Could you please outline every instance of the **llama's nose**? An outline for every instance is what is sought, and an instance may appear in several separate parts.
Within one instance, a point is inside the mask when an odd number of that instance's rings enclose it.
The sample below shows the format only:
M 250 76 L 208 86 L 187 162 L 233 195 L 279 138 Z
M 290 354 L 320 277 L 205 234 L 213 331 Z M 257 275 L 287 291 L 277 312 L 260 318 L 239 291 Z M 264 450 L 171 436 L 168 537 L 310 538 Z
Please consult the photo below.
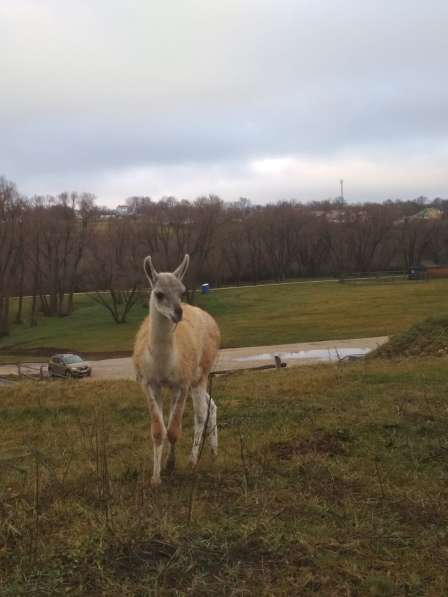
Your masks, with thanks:
M 175 308 L 175 318 L 176 322 L 180 322 L 182 320 L 183 312 L 182 308 L 180 306 Z

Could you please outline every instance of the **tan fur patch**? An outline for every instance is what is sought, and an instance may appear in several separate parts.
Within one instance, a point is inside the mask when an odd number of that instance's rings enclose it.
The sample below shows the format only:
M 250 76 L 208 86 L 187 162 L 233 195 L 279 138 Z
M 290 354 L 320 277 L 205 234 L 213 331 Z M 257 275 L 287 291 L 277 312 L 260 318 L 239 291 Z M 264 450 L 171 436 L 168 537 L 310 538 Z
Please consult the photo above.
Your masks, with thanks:
M 174 342 L 178 360 L 177 379 L 172 381 L 179 385 L 194 386 L 201 382 L 209 373 L 217 356 L 220 340 L 220 332 L 215 320 L 205 311 L 187 304 L 182 304 L 183 312 L 183 319 L 176 327 L 174 333 Z M 148 316 L 141 325 L 136 337 L 134 348 L 133 360 L 136 373 L 148 382 L 158 379 L 156 371 L 152 371 L 151 365 L 146 363 L 145 352 L 151 349 L 150 343 L 151 329 L 150 317 Z
M 157 418 L 152 421 L 151 428 L 151 432 L 154 443 L 158 446 L 162 444 L 165 434 L 165 432 L 163 424 L 160 420 L 160 419 Z

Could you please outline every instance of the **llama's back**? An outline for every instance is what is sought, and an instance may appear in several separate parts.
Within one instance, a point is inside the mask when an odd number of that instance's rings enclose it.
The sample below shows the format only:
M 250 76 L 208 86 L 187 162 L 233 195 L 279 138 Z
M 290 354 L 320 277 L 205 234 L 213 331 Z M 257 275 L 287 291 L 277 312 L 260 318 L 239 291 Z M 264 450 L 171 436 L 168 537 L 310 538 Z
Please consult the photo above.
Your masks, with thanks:
M 179 358 L 179 374 L 185 381 L 189 380 L 191 384 L 195 385 L 206 379 L 217 357 L 220 343 L 220 331 L 215 319 L 202 309 L 186 304 L 182 304 L 183 314 L 182 320 L 176 325 L 175 334 L 177 351 Z M 135 340 L 133 356 L 133 362 L 138 380 L 141 378 L 145 367 L 145 354 L 149 346 L 151 321 L 148 315 L 141 325 Z

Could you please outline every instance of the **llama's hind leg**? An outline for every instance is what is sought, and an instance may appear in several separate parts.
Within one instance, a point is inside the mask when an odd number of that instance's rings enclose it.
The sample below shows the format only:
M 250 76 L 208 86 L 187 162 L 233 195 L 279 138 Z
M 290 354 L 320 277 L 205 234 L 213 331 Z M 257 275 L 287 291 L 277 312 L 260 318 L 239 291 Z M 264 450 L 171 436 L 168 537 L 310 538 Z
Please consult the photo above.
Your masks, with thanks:
M 211 450 L 214 457 L 217 457 L 218 453 L 218 437 L 217 414 L 217 408 L 216 404 L 207 392 L 207 404 L 210 398 L 210 414 L 208 426 L 208 439 Z
M 166 436 L 167 434 L 163 418 L 163 410 L 162 399 L 159 388 L 142 382 L 143 389 L 145 393 L 151 418 L 151 433 L 153 445 L 153 474 L 151 480 L 151 485 L 155 487 L 159 486 L 161 482 L 160 478 L 163 450 Z
M 207 437 L 214 457 L 217 455 L 218 447 L 217 412 L 217 407 L 214 401 L 208 393 L 206 383 L 202 383 L 191 389 L 194 411 L 194 438 L 190 461 L 193 466 L 197 466 L 199 455 L 206 437 Z

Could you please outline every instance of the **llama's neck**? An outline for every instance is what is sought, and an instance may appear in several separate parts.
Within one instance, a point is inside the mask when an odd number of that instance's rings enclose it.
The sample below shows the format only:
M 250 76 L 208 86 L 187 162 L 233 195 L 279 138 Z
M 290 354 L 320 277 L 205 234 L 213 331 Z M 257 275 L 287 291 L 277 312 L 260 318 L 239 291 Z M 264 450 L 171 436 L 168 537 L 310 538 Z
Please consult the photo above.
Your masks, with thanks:
M 164 317 L 150 301 L 150 348 L 152 355 L 164 358 L 170 354 L 174 353 L 175 347 L 175 326 L 168 318 Z

